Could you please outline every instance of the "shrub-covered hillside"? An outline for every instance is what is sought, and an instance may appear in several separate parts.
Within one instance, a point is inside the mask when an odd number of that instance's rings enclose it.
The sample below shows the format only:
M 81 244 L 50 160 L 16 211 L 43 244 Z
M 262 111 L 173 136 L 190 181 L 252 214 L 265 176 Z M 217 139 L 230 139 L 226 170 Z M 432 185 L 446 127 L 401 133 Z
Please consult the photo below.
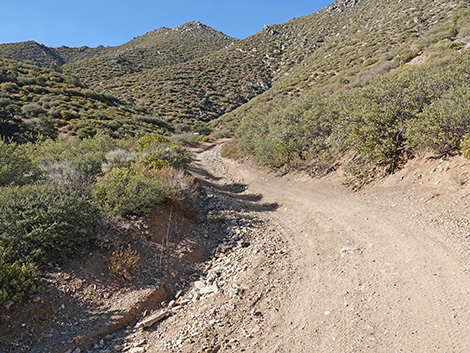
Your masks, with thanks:
M 230 37 L 199 22 L 191 21 L 173 29 L 163 27 L 147 33 L 119 46 L 109 48 L 105 54 L 82 61 L 75 61 L 64 67 L 65 71 L 81 77 L 86 84 L 96 87 L 104 80 L 109 80 L 127 74 L 140 72 L 150 69 L 187 62 L 210 53 L 238 41 L 238 39 Z
M 455 37 L 457 31 L 465 26 L 465 19 L 461 15 L 468 3 L 462 0 L 442 1 L 415 0 L 397 1 L 385 0 L 381 1 L 369 0 L 346 1 L 341 0 L 322 10 L 311 15 L 293 19 L 283 24 L 266 26 L 256 34 L 203 57 L 173 66 L 165 66 L 117 77 L 110 77 L 100 83 L 99 87 L 122 98 L 130 97 L 141 106 L 162 117 L 178 121 L 195 120 L 210 121 L 226 113 L 234 112 L 223 117 L 223 121 L 239 120 L 245 110 L 279 94 L 285 96 L 298 95 L 312 87 L 321 85 L 329 93 L 349 85 L 355 86 L 410 61 L 421 54 L 423 50 L 442 40 Z M 242 111 L 233 111 L 243 105 Z M 244 104 L 261 95 L 251 103 Z
M 153 131 L 167 132 L 172 130 L 166 122 L 137 110 L 130 105 L 122 102 L 110 94 L 84 88 L 77 78 L 57 72 L 17 62 L 0 59 L 0 138 L 19 142 L 32 141 L 39 139 L 76 136 L 81 137 L 93 136 L 99 131 L 105 132 L 114 137 L 133 136 L 140 135 Z
M 49 67 L 52 65 L 62 65 L 68 62 L 87 59 L 91 57 L 104 54 L 109 49 L 102 46 L 95 48 L 90 48 L 85 46 L 78 48 L 71 48 L 66 46 L 62 46 L 57 48 L 51 48 L 33 41 L 27 41 L 25 42 L 0 44 L 0 58 L 23 62 L 33 64 L 42 67 Z
M 174 29 L 161 28 L 136 38 L 118 47 L 98 48 L 94 52 L 87 48 L 55 48 L 52 52 L 60 57 L 59 63 L 65 62 L 64 72 L 78 77 L 91 88 L 110 93 L 150 114 L 180 123 L 208 122 L 224 115 L 219 123 L 238 122 L 249 110 L 278 95 L 285 97 L 297 96 L 313 87 L 320 88 L 328 94 L 350 87 L 357 87 L 378 76 L 409 62 L 420 62 L 422 53 L 430 47 L 445 49 L 447 39 L 453 43 L 458 36 L 464 38 L 468 29 L 466 13 L 468 0 L 437 1 L 423 0 L 337 0 L 331 5 L 313 14 L 293 19 L 285 23 L 266 26 L 256 34 L 243 40 L 236 40 L 198 22 L 190 22 Z M 48 48 L 34 49 L 43 52 Z
M 450 49 L 446 56 L 418 66 L 409 65 L 372 79 L 362 86 L 348 89 L 327 96 L 320 90 L 312 90 L 293 100 L 277 99 L 251 110 L 243 119 L 237 133 L 239 141 L 238 146 L 240 150 L 254 154 L 259 163 L 286 170 L 293 168 L 305 168 L 314 173 L 326 173 L 347 152 L 355 151 L 355 156 L 345 168 L 348 183 L 359 186 L 368 181 L 377 173 L 377 167 L 384 166 L 389 171 L 393 171 L 406 156 L 420 150 L 429 149 L 439 154 L 457 151 L 462 147 L 464 154 L 468 154 L 470 135 L 470 49 L 454 50 Z
M 222 117 L 217 123 L 223 125 L 231 121 L 238 122 L 252 107 L 256 109 L 260 104 L 277 96 L 286 97 L 298 96 L 312 88 L 321 89 L 326 95 L 340 90 L 363 85 L 373 78 L 407 63 L 419 63 L 423 61 L 423 53 L 429 48 L 432 56 L 440 56 L 452 45 L 460 47 L 468 44 L 469 2 L 460 0 L 444 1 L 414 0 L 393 1 L 389 0 L 365 0 L 335 2 L 323 10 L 308 16 L 292 20 L 283 25 L 293 27 L 293 33 L 299 33 L 299 38 L 312 38 L 312 32 L 320 27 L 320 32 L 326 33 L 314 51 L 305 56 L 287 72 L 281 71 L 276 82 L 269 91 L 229 114 Z
M 135 38 L 124 44 L 113 47 L 107 47 L 99 46 L 95 48 L 62 46 L 55 48 L 48 47 L 33 41 L 0 44 L 0 58 L 24 62 L 43 67 L 49 67 L 53 65 L 62 65 L 70 63 L 77 63 L 71 66 L 85 81 L 97 83 L 103 78 L 141 70 L 183 62 L 205 55 L 213 51 L 218 50 L 238 40 L 213 29 L 199 22 L 192 21 L 173 29 L 162 27 Z

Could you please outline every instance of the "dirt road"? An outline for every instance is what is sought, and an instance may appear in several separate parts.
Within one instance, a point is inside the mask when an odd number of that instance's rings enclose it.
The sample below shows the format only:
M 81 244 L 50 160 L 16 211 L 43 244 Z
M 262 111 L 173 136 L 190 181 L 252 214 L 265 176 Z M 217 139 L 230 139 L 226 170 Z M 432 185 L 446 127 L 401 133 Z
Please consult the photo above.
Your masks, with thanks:
M 269 215 L 290 243 L 293 262 L 293 277 L 285 282 L 284 293 L 288 293 L 272 323 L 266 326 L 275 327 L 268 335 L 259 335 L 266 345 L 265 351 L 295 352 L 470 352 L 470 284 L 468 270 L 468 241 L 452 234 L 453 228 L 447 229 L 426 221 L 425 213 L 416 216 L 411 208 L 416 208 L 416 203 L 392 203 L 388 194 L 379 188 L 364 193 L 353 193 L 331 180 L 322 181 L 295 177 L 277 177 L 247 164 L 224 160 L 229 174 L 248 185 L 247 193 L 264 195 L 264 202 L 275 202 L 281 206 Z M 441 208 L 447 206 L 442 200 Z M 206 163 L 205 168 L 214 168 Z
M 145 339 L 147 352 L 350 352 L 470 352 L 469 220 L 467 214 L 469 189 L 461 174 L 448 179 L 460 180 L 455 187 L 449 184 L 433 187 L 438 184 L 429 177 L 432 188 L 423 183 L 428 176 L 409 169 L 387 181 L 356 193 L 345 188 L 335 176 L 319 180 L 301 176 L 277 177 L 250 164 L 221 159 L 219 146 L 199 154 L 193 169 L 208 190 L 223 191 L 220 195 L 224 200 L 215 204 L 236 204 L 230 210 L 243 209 L 242 218 L 256 220 L 249 246 L 235 248 L 209 261 L 202 281 L 220 286 L 220 291 L 202 297 L 163 322 L 154 331 L 135 334 L 133 341 Z M 454 161 L 442 169 L 441 179 L 453 171 L 466 174 L 469 168 Z M 229 286 L 238 286 L 239 292 L 227 290 Z M 415 168 L 430 169 L 426 163 Z M 186 295 L 190 298 L 196 289 Z
M 387 206 L 380 203 L 380 193 L 362 195 L 354 194 L 334 183 L 310 180 L 306 181 L 276 177 L 249 166 L 228 161 L 230 173 L 246 182 L 251 192 L 263 194 L 268 201 L 280 203 L 279 209 L 271 215 L 290 239 L 295 256 L 295 279 L 286 290 L 293 294 L 281 309 L 282 317 L 278 323 L 277 337 L 266 337 L 268 351 L 319 352 L 470 352 L 470 309 L 469 302 L 470 282 L 465 263 L 458 262 L 458 254 L 466 244 L 455 244 L 450 250 L 435 240 L 451 236 L 431 224 L 424 224 L 411 216 L 403 205 Z
M 196 151 L 196 159 L 189 169 L 201 184 L 197 195 L 200 214 L 187 233 L 173 238 L 166 251 L 167 265 L 158 267 L 155 255 L 156 244 L 146 236 L 130 233 L 133 243 L 146 258 L 134 283 L 121 288 L 112 282 L 106 282 L 104 256 L 98 251 L 93 274 L 64 269 L 56 275 L 64 277 L 59 288 L 66 288 L 50 305 L 46 299 L 27 304 L 41 314 L 49 304 L 52 312 L 44 324 L 34 316 L 34 310 L 18 311 L 21 315 L 8 327 L 30 338 L 15 337 L 4 352 L 76 352 L 99 353 L 128 351 L 132 353 L 147 352 L 209 353 L 238 352 L 470 352 L 470 161 L 457 156 L 448 159 L 416 158 L 395 174 L 370 185 L 358 192 L 353 192 L 342 185 L 340 174 L 333 173 L 320 180 L 300 174 L 279 177 L 248 162 L 238 162 L 220 157 L 221 145 L 206 144 Z M 168 234 L 167 216 L 163 213 L 147 223 L 154 234 L 161 227 Z M 161 321 L 143 329 L 136 323 L 162 313 Z M 170 279 L 167 285 L 161 285 L 160 271 Z M 61 310 L 52 311 L 62 303 Z

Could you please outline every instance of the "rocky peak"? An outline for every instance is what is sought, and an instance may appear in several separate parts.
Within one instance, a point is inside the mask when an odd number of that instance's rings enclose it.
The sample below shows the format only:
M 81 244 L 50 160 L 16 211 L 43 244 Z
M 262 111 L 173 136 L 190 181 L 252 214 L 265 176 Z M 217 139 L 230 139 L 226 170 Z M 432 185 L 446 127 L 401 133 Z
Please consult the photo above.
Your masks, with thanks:
M 183 32 L 188 32 L 201 29 L 213 30 L 212 28 L 206 25 L 205 25 L 198 21 L 191 21 L 186 23 L 185 23 L 175 28 L 174 27 L 174 31 Z

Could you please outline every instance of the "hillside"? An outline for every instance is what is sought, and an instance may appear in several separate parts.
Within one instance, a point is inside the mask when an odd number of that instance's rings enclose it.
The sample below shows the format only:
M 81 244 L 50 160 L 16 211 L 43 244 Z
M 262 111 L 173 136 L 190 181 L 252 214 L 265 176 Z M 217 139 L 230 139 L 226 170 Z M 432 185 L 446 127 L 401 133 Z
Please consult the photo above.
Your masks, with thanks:
M 238 107 L 268 89 L 292 67 L 298 64 L 333 35 L 335 26 L 318 31 L 319 26 L 324 26 L 315 19 L 301 18 L 282 25 L 265 26 L 260 32 L 246 39 L 232 43 L 225 48 L 200 58 L 173 66 L 166 66 L 118 77 L 119 73 L 105 80 L 100 77 L 86 81 L 91 85 L 112 93 L 124 99 L 130 97 L 141 106 L 162 117 L 178 122 L 199 120 L 210 121 Z M 81 76 L 80 72 L 72 69 L 78 63 L 70 66 L 72 72 Z
M 376 1 L 338 1 L 326 8 L 311 15 L 293 19 L 283 24 L 265 26 L 262 30 L 252 36 L 203 57 L 172 66 L 165 66 L 121 76 L 123 65 L 117 65 L 117 73 L 110 75 L 103 81 L 101 76 L 87 80 L 90 85 L 113 93 L 123 99 L 129 98 L 160 117 L 177 121 L 197 120 L 210 121 L 241 106 L 241 110 L 223 117 L 221 121 L 239 120 L 251 106 L 259 107 L 260 102 L 278 95 L 296 95 L 313 87 L 324 87 L 326 93 L 350 86 L 358 86 L 375 76 L 383 74 L 419 56 L 427 48 L 442 40 L 453 38 L 465 24 L 465 20 L 456 18 L 467 5 L 465 1 L 436 2 L 413 0 L 397 2 L 384 0 L 379 7 Z M 247 106 L 243 105 L 263 92 L 267 92 Z
M 314 14 L 289 21 L 282 26 L 284 33 L 289 26 L 301 38 L 311 38 L 316 29 L 321 28 L 320 32 L 325 34 L 318 39 L 321 45 L 312 44 L 316 49 L 304 56 L 304 60 L 297 60 L 290 71 L 280 72 L 276 83 L 270 91 L 236 111 L 223 117 L 220 122 L 238 121 L 253 107 L 259 106 L 260 102 L 270 100 L 274 97 L 298 96 L 312 88 L 321 89 L 326 95 L 342 89 L 360 87 L 374 77 L 379 76 L 392 70 L 417 58 L 417 63 L 422 63 L 423 53 L 430 47 L 432 53 L 431 58 L 441 56 L 445 50 L 445 44 L 440 47 L 436 43 L 447 40 L 461 42 L 465 46 L 468 42 L 468 2 L 459 0 L 451 1 L 436 1 L 418 0 L 396 1 L 358 0 L 352 1 L 344 0 L 335 2 L 326 8 Z M 297 50 L 309 45 L 296 45 Z M 291 58 L 292 54 L 286 53 L 287 58 Z
M 344 19 L 351 17 L 355 20 L 292 70 L 267 92 L 217 121 L 221 125 L 229 123 L 238 126 L 237 135 L 239 140 L 237 152 L 253 154 L 258 162 L 285 172 L 300 168 L 316 175 L 324 175 L 344 164 L 345 184 L 358 189 L 375 178 L 394 172 L 412 156 L 424 150 L 429 150 L 439 155 L 461 152 L 469 157 L 470 126 L 468 101 L 470 97 L 469 45 L 470 41 L 470 12 L 466 1 L 439 2 L 433 1 L 381 1 L 379 7 L 375 1 L 363 1 L 345 12 Z M 332 6 L 318 13 L 319 17 L 326 18 L 330 12 L 343 9 Z M 336 18 L 341 20 L 344 12 L 340 11 Z
M 115 137 L 132 136 L 137 136 L 154 131 L 167 132 L 173 130 L 167 123 L 134 108 L 110 94 L 99 92 L 85 88 L 76 77 L 67 76 L 61 73 L 14 61 L 0 59 L 0 138 L 19 142 L 34 141 L 38 139 L 76 136 L 83 137 L 93 136 L 100 131 Z
M 66 63 L 78 60 L 83 60 L 95 56 L 104 54 L 109 49 L 101 46 L 94 48 L 90 48 L 85 46 L 78 48 L 72 48 L 64 46 L 56 48 L 51 48 L 33 41 L 28 41 L 24 42 L 0 44 L 0 58 L 23 62 L 43 67 L 48 67 L 52 65 L 62 65 Z
M 31 41 L 15 43 L 0 44 L 0 58 L 24 62 L 42 67 L 48 67 L 52 64 L 62 65 L 71 64 L 63 69 L 67 72 L 72 72 L 82 78 L 85 83 L 99 82 L 103 79 L 119 76 L 123 74 L 137 72 L 147 69 L 185 62 L 217 50 L 237 41 L 238 39 L 230 37 L 199 22 L 191 21 L 173 29 L 162 27 L 134 38 L 128 42 L 118 46 L 110 47 L 99 46 L 95 48 L 90 48 L 85 46 L 76 48 L 64 46 L 53 48 Z
M 72 73 L 82 78 L 85 83 L 94 86 L 105 80 L 113 79 L 122 75 L 136 73 L 155 68 L 187 62 L 215 51 L 238 41 L 238 39 L 230 37 L 199 22 L 192 21 L 179 26 L 173 29 L 163 27 L 147 33 L 119 46 L 110 48 L 102 55 L 82 61 L 76 61 L 64 67 L 65 72 Z
M 31 52 L 54 55 L 67 64 L 61 67 L 66 76 L 76 76 L 86 85 L 95 90 L 116 96 L 119 100 L 159 119 L 188 126 L 211 122 L 215 126 L 230 126 L 232 132 L 245 116 L 245 121 L 258 121 L 257 115 L 266 116 L 280 102 L 285 105 L 292 99 L 313 90 L 330 98 L 345 90 L 357 90 L 367 85 L 377 77 L 411 66 L 418 66 L 451 56 L 460 51 L 464 51 L 469 41 L 468 2 L 455 0 L 445 2 L 421 0 L 394 1 L 384 0 L 377 6 L 378 0 L 341 0 L 311 15 L 293 19 L 283 24 L 267 25 L 259 32 L 243 40 L 234 39 L 198 22 L 190 22 L 173 29 L 159 28 L 118 47 L 96 48 L 101 54 L 84 60 L 78 60 L 98 53 L 85 48 L 46 48 L 31 42 L 23 43 Z M 6 45 L 10 49 L 16 46 Z

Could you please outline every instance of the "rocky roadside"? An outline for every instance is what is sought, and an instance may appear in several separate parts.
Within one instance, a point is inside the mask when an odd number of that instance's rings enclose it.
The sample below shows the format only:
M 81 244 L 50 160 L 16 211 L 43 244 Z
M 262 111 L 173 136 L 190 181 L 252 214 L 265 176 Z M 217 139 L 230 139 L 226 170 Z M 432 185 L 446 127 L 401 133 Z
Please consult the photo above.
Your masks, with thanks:
M 70 349 L 67 353 L 91 352 L 95 353 L 124 352 L 192 352 L 259 351 L 263 350 L 262 334 L 282 323 L 277 310 L 281 301 L 289 294 L 283 290 L 292 279 L 292 262 L 288 239 L 284 239 L 282 232 L 266 214 L 276 209 L 277 205 L 262 203 L 262 195 L 250 195 L 245 192 L 246 186 L 230 177 L 220 157 L 220 145 L 198 155 L 193 173 L 200 179 L 202 188 L 200 197 L 206 220 L 202 228 L 201 237 L 214 241 L 213 256 L 203 264 L 200 272 L 187 277 L 176 295 L 163 302 L 160 308 L 141 314 L 135 324 L 128 325 L 124 330 L 102 337 L 84 350 Z

